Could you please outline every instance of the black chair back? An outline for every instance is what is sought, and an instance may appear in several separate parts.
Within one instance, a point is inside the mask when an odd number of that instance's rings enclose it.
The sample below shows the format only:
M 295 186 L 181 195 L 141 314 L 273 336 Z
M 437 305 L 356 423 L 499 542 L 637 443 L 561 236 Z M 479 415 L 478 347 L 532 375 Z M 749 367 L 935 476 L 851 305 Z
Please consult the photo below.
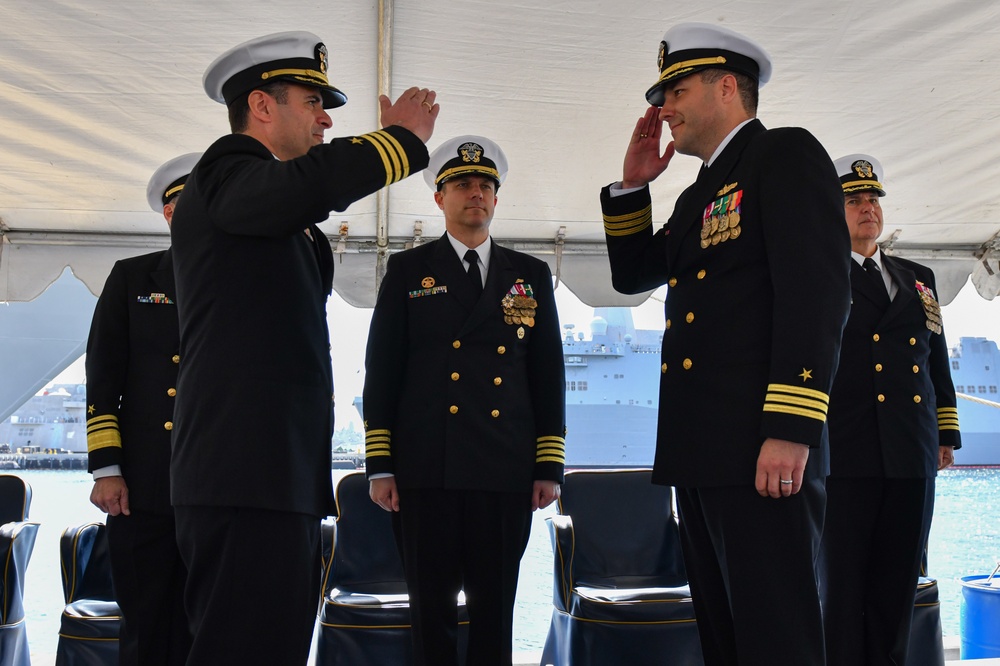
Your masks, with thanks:
M 103 523 L 91 523 L 76 527 L 68 528 L 60 538 L 60 554 L 62 566 L 62 579 L 65 603 L 70 604 L 82 599 L 105 601 L 114 601 L 109 549 L 105 532 L 106 528 Z
M 336 499 L 338 511 L 333 559 L 324 587 L 324 594 L 335 588 L 343 592 L 361 591 L 367 594 L 406 594 L 406 586 L 401 557 L 393 536 L 391 515 L 372 501 L 369 495 L 369 483 L 362 471 L 344 475 L 336 486 Z
M 0 474 L 0 525 L 11 522 L 26 521 L 28 517 L 31 499 L 31 488 L 29 484 L 19 477 L 15 475 Z
M 687 579 L 681 549 L 678 525 L 673 513 L 671 487 L 651 484 L 651 469 L 615 470 L 576 470 L 567 472 L 558 506 L 559 512 L 572 518 L 575 542 L 573 575 L 576 582 L 598 587 L 672 587 L 686 585 Z

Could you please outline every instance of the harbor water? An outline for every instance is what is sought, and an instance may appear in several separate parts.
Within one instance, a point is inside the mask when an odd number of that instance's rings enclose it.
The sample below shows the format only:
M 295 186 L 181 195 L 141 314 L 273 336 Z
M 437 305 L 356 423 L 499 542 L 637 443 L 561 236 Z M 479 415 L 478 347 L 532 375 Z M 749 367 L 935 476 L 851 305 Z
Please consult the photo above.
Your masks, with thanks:
M 943 472 L 938 479 L 934 521 L 929 546 L 929 574 L 939 581 L 942 623 L 945 636 L 958 636 L 962 577 L 990 572 L 997 564 L 1000 551 L 1000 468 L 960 468 Z M 30 519 L 41 524 L 28 570 L 25 593 L 28 637 L 35 666 L 47 666 L 54 664 L 62 602 L 62 595 L 58 547 L 59 537 L 66 527 L 104 519 L 104 515 L 91 505 L 88 498 L 92 484 L 90 475 L 82 471 L 31 470 L 16 473 L 32 485 L 33 492 Z M 545 518 L 554 514 L 554 507 L 536 513 L 528 547 L 522 563 L 515 613 L 515 651 L 540 650 L 544 642 L 551 612 L 553 561 Z

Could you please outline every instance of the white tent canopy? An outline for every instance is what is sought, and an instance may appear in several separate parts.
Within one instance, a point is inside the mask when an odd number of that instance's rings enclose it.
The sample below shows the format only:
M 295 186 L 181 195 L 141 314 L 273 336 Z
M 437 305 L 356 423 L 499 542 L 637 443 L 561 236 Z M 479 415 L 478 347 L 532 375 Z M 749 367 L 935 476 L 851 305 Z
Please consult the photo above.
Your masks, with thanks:
M 772 53 L 776 73 L 762 92 L 759 116 L 767 126 L 800 125 L 812 131 L 834 157 L 853 152 L 873 153 L 886 167 L 886 246 L 890 252 L 929 264 L 937 271 L 941 302 L 948 303 L 971 274 L 980 294 L 991 299 L 1000 289 L 1000 93 L 992 57 L 1000 40 L 1000 3 L 978 0 L 914 0 L 879 3 L 765 0 L 691 2 L 690 6 L 635 0 L 511 1 L 383 0 L 235 2 L 231 0 L 38 0 L 6 3 L 0 33 L 0 301 L 31 301 L 68 266 L 97 294 L 114 259 L 167 246 L 166 225 L 145 205 L 144 185 L 157 165 L 181 153 L 202 150 L 228 129 L 224 107 L 209 100 L 200 87 L 203 70 L 222 51 L 253 36 L 303 28 L 319 34 L 331 51 L 331 81 L 348 94 L 349 104 L 333 112 L 332 138 L 375 130 L 379 90 L 394 98 L 412 84 L 436 89 L 442 109 L 431 147 L 456 134 L 483 134 L 503 145 L 511 164 L 492 228 L 496 239 L 546 258 L 565 286 L 591 305 L 635 304 L 643 299 L 615 294 L 610 286 L 598 198 L 599 187 L 620 177 L 622 155 L 634 122 L 647 108 L 642 93 L 655 80 L 657 44 L 670 24 L 694 20 L 723 24 L 752 36 Z M 378 256 L 443 232 L 442 218 L 423 180 L 417 176 L 358 202 L 323 225 L 339 256 L 334 288 L 352 305 L 373 304 Z M 697 160 L 679 156 L 653 188 L 655 224 L 665 223 L 679 190 L 694 178 Z M 796 174 L 788 173 L 788 188 L 795 188 Z

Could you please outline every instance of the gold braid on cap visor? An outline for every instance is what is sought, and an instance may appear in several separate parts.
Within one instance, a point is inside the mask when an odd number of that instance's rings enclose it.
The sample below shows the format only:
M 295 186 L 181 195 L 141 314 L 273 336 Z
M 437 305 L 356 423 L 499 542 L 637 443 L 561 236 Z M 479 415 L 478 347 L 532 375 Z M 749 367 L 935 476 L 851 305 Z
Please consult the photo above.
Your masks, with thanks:
M 261 73 L 261 79 L 264 80 L 278 76 L 290 76 L 319 85 L 326 86 L 330 86 L 329 81 L 326 75 L 320 71 L 307 69 L 280 69 Z
M 725 64 L 728 60 L 723 56 L 717 56 L 715 57 L 701 58 L 678 62 L 668 67 L 661 72 L 658 82 L 662 82 L 683 70 L 689 69 L 700 66 Z
M 168 201 L 176 194 L 183 190 L 185 184 L 183 183 L 165 191 L 163 195 L 164 201 Z
M 875 180 L 861 180 L 859 181 L 853 181 L 843 184 L 843 192 L 850 192 L 865 189 L 873 189 L 884 190 L 884 186 L 879 182 Z
M 443 180 L 451 178 L 464 173 L 474 173 L 491 176 L 499 182 L 499 172 L 495 169 L 487 167 L 475 165 L 470 165 L 451 168 L 446 170 L 439 174 L 435 180 L 435 184 L 440 184 Z

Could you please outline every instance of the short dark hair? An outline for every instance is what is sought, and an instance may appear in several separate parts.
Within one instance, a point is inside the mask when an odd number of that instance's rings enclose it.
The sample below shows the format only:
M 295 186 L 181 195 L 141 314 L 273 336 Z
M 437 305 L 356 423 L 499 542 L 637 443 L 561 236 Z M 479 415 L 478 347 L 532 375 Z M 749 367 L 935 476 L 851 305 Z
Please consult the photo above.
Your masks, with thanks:
M 233 134 L 245 132 L 249 126 L 249 113 L 248 96 L 255 90 L 259 90 L 271 96 L 280 104 L 287 104 L 289 86 L 287 82 L 278 80 L 260 86 L 243 94 L 232 102 L 228 107 L 228 113 L 231 130 Z
M 702 82 L 706 84 L 715 83 L 727 74 L 732 75 L 737 82 L 739 94 L 743 108 L 752 116 L 756 116 L 759 100 L 759 88 L 757 80 L 745 74 L 731 70 L 716 68 L 709 68 L 700 72 Z

